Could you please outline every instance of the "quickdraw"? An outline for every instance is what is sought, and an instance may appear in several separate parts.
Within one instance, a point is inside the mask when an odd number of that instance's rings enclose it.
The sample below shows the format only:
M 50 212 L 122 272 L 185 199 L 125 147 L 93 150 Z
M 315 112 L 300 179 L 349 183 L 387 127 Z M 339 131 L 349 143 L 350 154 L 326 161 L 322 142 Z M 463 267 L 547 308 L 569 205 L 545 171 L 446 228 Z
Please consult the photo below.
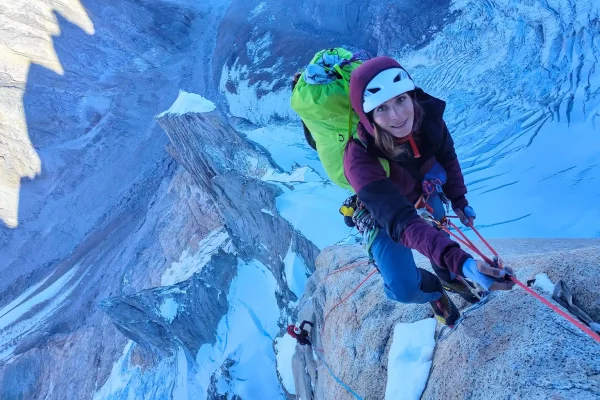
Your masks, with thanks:
M 433 195 L 437 195 L 441 199 L 443 203 L 448 211 L 450 207 L 450 202 L 444 192 L 442 187 L 443 185 L 442 181 L 438 179 L 431 179 L 429 180 L 424 180 L 422 183 L 423 203 L 427 204 L 428 199 Z

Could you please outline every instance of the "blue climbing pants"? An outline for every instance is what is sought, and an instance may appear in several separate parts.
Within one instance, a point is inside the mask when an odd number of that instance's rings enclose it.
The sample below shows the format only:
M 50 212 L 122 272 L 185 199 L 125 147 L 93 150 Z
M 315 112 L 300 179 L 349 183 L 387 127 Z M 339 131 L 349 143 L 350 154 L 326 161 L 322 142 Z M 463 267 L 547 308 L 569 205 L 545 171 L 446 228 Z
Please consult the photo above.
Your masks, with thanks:
M 371 246 L 371 252 L 384 281 L 384 290 L 388 298 L 404 303 L 426 303 L 441 298 L 442 285 L 437 276 L 426 270 L 417 268 L 410 248 L 392 240 L 384 229 L 380 229 Z M 438 195 L 431 195 L 427 203 L 434 209 L 433 216 L 438 220 L 445 215 L 444 205 Z M 433 268 L 437 275 L 447 282 L 453 278 L 447 270 L 432 263 Z

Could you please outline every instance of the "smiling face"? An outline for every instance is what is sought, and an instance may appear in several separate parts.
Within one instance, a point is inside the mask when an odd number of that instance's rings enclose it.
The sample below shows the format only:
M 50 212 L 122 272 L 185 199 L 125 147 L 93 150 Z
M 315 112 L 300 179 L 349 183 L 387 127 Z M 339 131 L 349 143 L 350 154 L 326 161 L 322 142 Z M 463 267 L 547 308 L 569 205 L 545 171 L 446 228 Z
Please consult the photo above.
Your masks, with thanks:
M 375 108 L 372 115 L 373 121 L 381 128 L 396 138 L 403 138 L 409 135 L 412 131 L 414 120 L 414 105 L 412 100 L 408 93 L 402 93 Z

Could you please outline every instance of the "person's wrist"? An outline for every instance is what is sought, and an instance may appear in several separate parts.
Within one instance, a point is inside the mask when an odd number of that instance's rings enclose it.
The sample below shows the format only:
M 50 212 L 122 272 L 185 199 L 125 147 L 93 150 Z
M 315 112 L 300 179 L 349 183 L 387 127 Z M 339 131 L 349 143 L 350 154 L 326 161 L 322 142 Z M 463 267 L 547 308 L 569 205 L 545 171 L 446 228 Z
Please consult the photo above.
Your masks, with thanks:
M 451 199 L 452 208 L 455 210 L 458 209 L 462 210 L 469 205 L 469 204 L 465 196 L 464 195 L 457 198 L 455 198 Z

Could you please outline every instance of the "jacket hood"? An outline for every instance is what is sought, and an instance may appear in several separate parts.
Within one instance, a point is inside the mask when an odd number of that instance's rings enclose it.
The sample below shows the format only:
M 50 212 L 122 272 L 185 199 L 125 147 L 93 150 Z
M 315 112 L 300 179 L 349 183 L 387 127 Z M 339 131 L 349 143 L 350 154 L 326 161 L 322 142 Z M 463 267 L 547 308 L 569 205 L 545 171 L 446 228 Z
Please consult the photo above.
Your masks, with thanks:
M 352 72 L 350 83 L 350 99 L 352 107 L 358 115 L 363 126 L 370 135 L 374 134 L 372 126 L 363 110 L 363 95 L 366 88 L 370 81 L 378 74 L 382 71 L 393 68 L 400 68 L 405 69 L 395 60 L 388 57 L 381 56 L 368 60 Z

